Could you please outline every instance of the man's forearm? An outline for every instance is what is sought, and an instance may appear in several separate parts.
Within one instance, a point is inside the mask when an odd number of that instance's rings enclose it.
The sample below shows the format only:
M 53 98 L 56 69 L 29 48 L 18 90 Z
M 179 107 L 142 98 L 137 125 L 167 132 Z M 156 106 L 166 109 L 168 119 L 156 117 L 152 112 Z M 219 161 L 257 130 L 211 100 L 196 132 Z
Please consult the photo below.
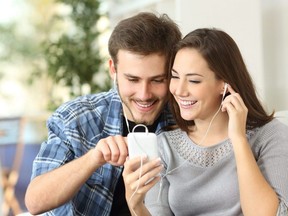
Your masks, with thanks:
M 35 214 L 40 214 L 42 213 L 58 207 L 69 201 L 79 190 L 81 187 L 93 173 L 96 169 L 100 167 L 100 164 L 94 163 L 95 157 L 91 149 L 87 154 L 56 169 L 42 175 L 38 176 L 32 180 L 27 189 L 25 200 L 26 205 L 30 213 Z

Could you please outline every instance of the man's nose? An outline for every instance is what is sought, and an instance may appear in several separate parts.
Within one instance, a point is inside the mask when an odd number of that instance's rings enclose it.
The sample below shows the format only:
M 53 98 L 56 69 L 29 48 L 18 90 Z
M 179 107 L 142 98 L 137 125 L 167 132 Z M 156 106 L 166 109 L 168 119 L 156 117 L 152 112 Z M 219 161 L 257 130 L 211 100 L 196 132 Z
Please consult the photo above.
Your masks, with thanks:
M 140 94 L 139 95 L 139 99 L 144 100 L 150 99 L 152 95 L 152 88 L 149 83 L 145 82 L 143 83 L 142 83 L 139 90 Z

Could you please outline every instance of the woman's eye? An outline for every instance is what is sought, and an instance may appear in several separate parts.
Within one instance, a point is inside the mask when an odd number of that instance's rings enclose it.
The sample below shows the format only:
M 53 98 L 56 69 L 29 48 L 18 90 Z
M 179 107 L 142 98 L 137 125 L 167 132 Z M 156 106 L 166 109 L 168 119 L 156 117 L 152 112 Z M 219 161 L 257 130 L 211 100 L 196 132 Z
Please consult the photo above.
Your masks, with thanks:
M 179 79 L 179 77 L 177 76 L 173 76 L 172 74 L 171 79 Z
M 189 80 L 190 83 L 193 83 L 197 84 L 201 82 L 202 81 L 193 80 Z

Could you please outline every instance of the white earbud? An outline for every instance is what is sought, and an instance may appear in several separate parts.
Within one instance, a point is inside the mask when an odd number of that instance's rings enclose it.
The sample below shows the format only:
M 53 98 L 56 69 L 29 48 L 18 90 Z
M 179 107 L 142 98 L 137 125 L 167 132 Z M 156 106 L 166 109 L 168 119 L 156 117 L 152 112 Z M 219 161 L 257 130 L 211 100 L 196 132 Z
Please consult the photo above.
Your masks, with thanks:
M 224 85 L 224 89 L 222 97 L 222 101 L 223 101 L 226 94 L 227 93 L 228 85 L 226 82 Z
M 113 80 L 113 84 L 116 88 L 116 81 L 117 77 L 115 72 L 114 75 Z
M 224 86 L 224 90 L 223 94 L 225 95 L 227 92 L 228 84 L 226 82 Z

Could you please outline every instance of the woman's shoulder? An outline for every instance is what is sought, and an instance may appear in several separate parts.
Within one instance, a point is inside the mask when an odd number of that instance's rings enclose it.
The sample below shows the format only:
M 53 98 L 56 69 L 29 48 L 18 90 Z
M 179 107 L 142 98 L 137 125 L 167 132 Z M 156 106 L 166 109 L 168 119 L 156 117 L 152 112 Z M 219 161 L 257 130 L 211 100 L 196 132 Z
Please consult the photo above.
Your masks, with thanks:
M 274 119 L 268 123 L 267 123 L 261 127 L 255 128 L 249 132 L 248 133 L 248 139 L 252 141 L 251 145 L 255 146 L 253 147 L 259 150 L 262 148 L 268 148 L 277 145 L 278 147 L 283 146 L 280 148 L 286 148 L 288 144 L 288 126 L 281 122 L 277 119 L 276 118 Z
M 159 139 L 165 139 L 178 138 L 182 136 L 185 132 L 180 129 L 181 128 L 174 127 L 169 130 L 165 131 L 164 131 L 157 135 Z
M 272 135 L 273 134 L 286 135 L 288 138 L 288 125 L 287 125 L 282 122 L 278 120 L 280 119 L 275 118 L 274 119 L 260 128 L 260 131 L 262 131 L 262 133 L 268 133 Z

